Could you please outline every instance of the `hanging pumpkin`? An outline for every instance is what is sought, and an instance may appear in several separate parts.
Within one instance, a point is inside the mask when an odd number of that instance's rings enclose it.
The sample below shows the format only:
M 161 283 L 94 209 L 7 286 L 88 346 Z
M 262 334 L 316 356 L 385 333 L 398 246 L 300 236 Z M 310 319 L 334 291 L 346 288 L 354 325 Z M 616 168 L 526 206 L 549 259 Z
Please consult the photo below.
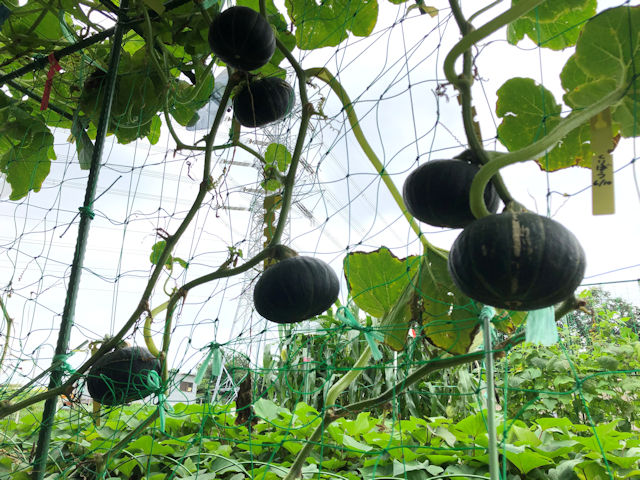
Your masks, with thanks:
M 326 263 L 316 258 L 304 256 L 295 256 L 281 260 L 266 269 L 261 275 L 254 288 L 253 296 L 255 308 L 260 315 L 273 322 L 283 324 L 300 322 L 325 312 L 338 299 L 339 289 L 339 280 L 333 269 Z
M 295 102 L 295 97 L 293 89 L 286 81 L 276 77 L 269 77 L 249 82 L 235 95 L 233 100 L 234 116 L 241 125 L 252 128 L 260 127 L 280 119 L 290 112 Z
M 452 245 L 448 260 L 448 268 L 453 280 L 463 293 L 476 301 L 499 308 L 514 310 L 534 310 L 554 305 L 573 295 L 583 278 L 586 266 L 585 252 L 576 237 L 560 223 L 549 218 L 528 212 L 520 213 L 505 212 L 499 215 L 490 215 L 474 221 L 465 228 Z
M 449 160 L 433 160 L 419 166 L 406 179 L 403 188 L 403 196 L 408 212 L 420 221 L 433 226 L 452 228 L 463 228 L 476 219 L 471 211 L 469 203 L 469 194 L 472 181 L 479 170 L 479 166 L 458 158 Z M 496 213 L 499 203 L 499 197 L 492 183 L 489 183 L 484 192 L 484 200 L 489 212 Z
M 268 63 L 275 51 L 276 44 L 275 35 L 271 26 L 265 18 L 258 12 L 248 7 L 242 6 L 235 6 L 225 10 L 214 19 L 209 29 L 208 38 L 209 44 L 213 52 L 218 58 L 234 68 L 246 71 L 258 69 Z
M 87 380 L 88 391 L 92 399 L 104 405 L 119 405 L 144 398 L 154 393 L 155 389 L 149 381 L 151 372 L 161 373 L 161 365 L 159 359 L 150 353 L 147 349 L 135 346 L 118 349 L 106 354 L 95 362 L 89 372 Z

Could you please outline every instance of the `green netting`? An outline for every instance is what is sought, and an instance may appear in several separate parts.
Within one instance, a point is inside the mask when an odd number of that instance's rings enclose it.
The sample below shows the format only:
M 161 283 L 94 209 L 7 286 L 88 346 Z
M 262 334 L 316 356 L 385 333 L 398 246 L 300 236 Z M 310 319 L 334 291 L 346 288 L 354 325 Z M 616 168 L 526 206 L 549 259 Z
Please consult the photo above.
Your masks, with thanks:
M 230 99 L 252 75 L 229 70 L 210 53 L 207 26 L 223 7 L 216 2 L 61 2 L 7 0 L 0 13 L 0 478 L 139 479 L 468 479 L 640 479 L 639 396 L 640 342 L 637 150 L 639 8 L 625 2 L 520 0 L 513 7 L 485 2 L 270 2 L 239 2 L 266 13 L 279 43 L 275 56 L 255 74 L 285 79 L 295 89 L 296 105 L 280 120 L 258 129 L 238 126 Z M 571 301 L 531 313 L 488 308 L 463 293 L 448 273 L 447 252 L 461 230 L 431 226 L 413 219 L 402 202 L 402 183 L 415 168 L 432 160 L 457 156 L 470 146 L 492 168 L 530 161 L 502 171 L 495 183 L 503 203 L 512 200 L 560 221 L 576 234 L 587 251 L 588 273 Z M 276 324 L 257 314 L 252 295 L 256 280 L 283 250 L 280 244 L 329 263 L 340 279 L 339 299 L 325 312 L 299 324 Z M 591 117 L 609 106 L 615 166 L 616 215 L 591 216 Z M 118 16 L 124 32 L 117 69 L 110 66 Z M 115 88 L 105 138 L 98 131 L 112 80 Z M 84 255 L 79 259 L 82 224 L 90 226 Z M 92 164 L 95 192 L 88 195 L 88 172 Z M 484 206 L 471 191 L 474 214 Z M 103 406 L 90 398 L 101 387 Z M 491 331 L 482 331 L 485 314 Z

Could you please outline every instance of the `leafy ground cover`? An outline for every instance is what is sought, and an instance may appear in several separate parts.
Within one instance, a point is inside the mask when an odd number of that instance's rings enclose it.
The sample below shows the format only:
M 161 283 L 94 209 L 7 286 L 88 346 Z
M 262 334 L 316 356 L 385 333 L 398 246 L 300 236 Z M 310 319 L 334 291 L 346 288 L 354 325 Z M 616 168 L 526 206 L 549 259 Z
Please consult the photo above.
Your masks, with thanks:
M 66 409 L 59 412 L 52 441 L 50 478 L 189 479 L 257 479 L 276 480 L 285 476 L 295 456 L 323 416 L 312 407 L 300 402 L 292 412 L 264 398 L 254 403 L 255 416 L 260 419 L 253 425 L 235 425 L 234 406 L 194 405 L 177 404 L 165 421 L 164 432 L 159 420 L 134 440 L 122 442 L 152 411 L 153 407 L 129 406 L 111 411 L 97 427 L 86 412 Z M 380 479 L 385 478 L 425 479 L 440 475 L 456 480 L 488 475 L 487 430 L 485 410 L 457 421 L 444 417 L 395 419 L 391 411 L 377 418 L 366 412 L 333 421 L 303 468 L 304 478 Z M 538 417 L 529 422 L 506 420 L 501 413 L 497 418 L 504 479 L 612 479 L 640 478 L 640 436 L 637 431 L 623 431 L 623 423 L 618 419 L 591 427 L 583 423 L 575 423 L 566 417 Z M 38 416 L 30 413 L 21 417 L 18 423 L 9 418 L 1 421 L 3 457 L 0 461 L 0 472 L 18 480 L 30 478 L 29 454 L 37 437 Z

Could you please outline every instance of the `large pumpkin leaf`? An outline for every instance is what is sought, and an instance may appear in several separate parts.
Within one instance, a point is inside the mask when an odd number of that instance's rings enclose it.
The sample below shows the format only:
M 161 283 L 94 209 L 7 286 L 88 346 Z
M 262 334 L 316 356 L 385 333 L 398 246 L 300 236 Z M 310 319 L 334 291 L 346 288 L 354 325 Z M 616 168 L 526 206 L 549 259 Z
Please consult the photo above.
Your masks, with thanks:
M 507 30 L 507 38 L 510 43 L 517 44 L 526 35 L 535 43 L 541 46 L 555 50 L 561 50 L 575 44 L 580 32 L 580 25 L 595 14 L 597 4 L 596 0 L 548 0 L 510 24 Z M 512 5 L 518 4 L 520 0 L 512 0 Z
M 561 106 L 557 103 L 552 93 L 543 86 L 536 84 L 534 80 L 527 78 L 512 78 L 503 84 L 497 92 L 498 98 L 496 106 L 496 114 L 503 119 L 498 128 L 498 135 L 500 140 L 511 152 L 527 146 L 544 136 L 561 122 Z M 552 171 L 577 165 L 586 167 L 590 167 L 592 154 L 590 146 L 590 125 L 586 123 L 572 131 L 554 148 L 544 156 L 537 159 L 540 167 L 548 171 Z
M 403 350 L 410 323 L 415 322 L 422 324 L 422 332 L 432 344 L 454 354 L 462 354 L 467 352 L 479 327 L 478 315 L 479 307 L 457 289 L 450 276 L 447 267 L 447 257 L 442 253 L 429 250 L 421 259 L 419 268 L 392 309 L 381 319 L 381 329 L 385 334 L 385 344 L 396 350 Z
M 32 113 L 31 109 L 26 104 L 15 101 L 0 91 L 0 172 L 5 174 L 7 182 L 11 185 L 12 190 L 9 199 L 17 200 L 27 195 L 30 190 L 39 191 L 42 183 L 49 173 L 51 160 L 56 158 L 53 148 L 54 137 L 48 128 L 41 114 Z
M 637 27 L 640 23 L 640 7 L 621 6 L 604 11 L 585 24 L 581 35 L 576 44 L 576 52 L 567 62 L 561 74 L 562 85 L 567 92 L 564 96 L 564 102 L 575 109 L 588 107 L 619 86 L 627 86 L 627 92 L 624 98 L 612 108 L 612 118 L 623 137 L 631 137 L 638 134 L 637 119 L 637 105 L 640 100 L 640 78 L 637 74 L 637 67 L 640 63 L 640 31 Z
M 117 75 L 108 133 L 115 133 L 119 142 L 125 144 L 139 138 L 153 135 L 152 128 L 157 122 L 154 118 L 157 112 L 162 109 L 164 98 L 167 93 L 166 86 L 154 70 L 147 55 L 146 49 L 139 49 L 132 56 L 124 51 L 121 57 L 119 72 L 124 72 Z M 100 70 L 96 70 L 87 79 L 79 103 L 81 108 L 89 117 L 94 125 L 98 124 L 103 103 L 106 80 L 106 74 Z M 197 94 L 194 103 L 194 111 L 205 103 Z M 188 96 L 187 92 L 177 92 Z M 182 115 L 177 115 L 179 122 Z
M 304 50 L 309 50 L 327 46 L 336 46 L 347 38 L 349 31 L 357 36 L 367 36 L 372 32 L 377 20 L 378 10 L 377 0 L 328 0 L 319 4 L 314 0 L 285 0 L 289 16 L 297 28 L 295 34 L 298 47 Z
M 374 317 L 380 318 L 393 307 L 417 270 L 419 264 L 418 257 L 412 256 L 400 260 L 386 246 L 371 252 L 352 252 L 346 256 L 343 263 L 346 280 L 350 295 L 357 306 Z

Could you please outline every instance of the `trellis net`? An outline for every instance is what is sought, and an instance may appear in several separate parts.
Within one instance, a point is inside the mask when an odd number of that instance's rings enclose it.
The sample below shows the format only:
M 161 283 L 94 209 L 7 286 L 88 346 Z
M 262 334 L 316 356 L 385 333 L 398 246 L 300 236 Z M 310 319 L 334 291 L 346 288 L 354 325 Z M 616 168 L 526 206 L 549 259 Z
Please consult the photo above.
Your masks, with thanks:
M 230 99 L 232 83 L 249 79 L 229 71 L 207 51 L 208 24 L 222 7 L 215 2 L 54 2 L 33 0 L 1 4 L 0 209 L 0 478 L 272 479 L 283 478 L 411 479 L 434 478 L 640 478 L 640 439 L 637 435 L 640 298 L 638 255 L 637 108 L 638 8 L 625 2 L 547 2 L 474 46 L 471 57 L 454 64 L 473 82 L 473 103 L 443 74 L 443 60 L 461 37 L 460 14 L 482 26 L 511 7 L 488 2 L 412 3 L 267 2 L 266 10 L 281 45 L 260 75 L 284 78 L 294 88 L 296 104 L 281 120 L 261 128 L 238 128 Z M 589 110 L 579 95 L 601 81 L 606 91 L 624 91 L 614 107 L 616 215 L 592 216 L 591 158 L 598 148 L 590 139 L 588 117 L 557 148 L 536 152 L 530 162 L 501 171 L 512 195 L 528 209 L 561 222 L 577 235 L 587 254 L 587 274 L 572 305 L 536 331 L 531 313 L 499 309 L 490 315 L 493 366 L 488 366 L 481 305 L 463 294 L 449 277 L 446 252 L 461 231 L 412 221 L 401 202 L 403 180 L 421 164 L 458 155 L 469 147 L 469 124 L 485 150 L 515 151 L 547 135 L 570 110 Z M 253 286 L 272 260 L 274 238 L 299 254 L 326 261 L 340 278 L 340 297 L 325 313 L 299 323 L 279 324 L 266 320 L 254 309 Z M 578 37 L 608 7 L 627 22 L 619 35 L 622 87 L 583 66 Z M 102 405 L 91 398 L 88 385 L 109 375 L 86 364 L 131 348 L 151 352 L 145 369 L 136 372 L 137 359 L 124 360 L 129 397 L 118 397 L 118 384 L 107 386 Z M 111 82 L 115 85 L 110 119 L 101 118 Z M 460 113 L 474 106 L 467 126 Z M 112 50 L 121 51 L 114 74 Z M 100 121 L 108 132 L 102 148 Z M 78 48 L 47 58 L 73 44 Z

